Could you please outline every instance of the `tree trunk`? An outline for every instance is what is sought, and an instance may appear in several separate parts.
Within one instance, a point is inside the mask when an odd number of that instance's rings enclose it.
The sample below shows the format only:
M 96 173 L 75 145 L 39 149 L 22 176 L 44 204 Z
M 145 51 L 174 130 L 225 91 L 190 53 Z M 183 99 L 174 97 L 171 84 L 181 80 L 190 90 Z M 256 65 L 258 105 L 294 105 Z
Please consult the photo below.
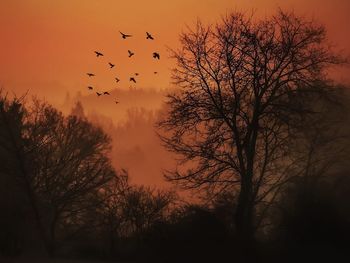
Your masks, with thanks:
M 259 128 L 258 121 L 258 117 L 257 110 L 259 107 L 259 102 L 258 100 L 254 110 L 254 115 L 251 126 L 251 131 L 249 143 L 245 150 L 246 158 L 246 168 L 241 175 L 241 186 L 238 200 L 237 209 L 235 215 L 235 221 L 238 238 L 243 248 L 250 250 L 254 248 L 255 240 L 254 234 L 255 230 L 253 219 L 254 219 L 254 200 L 253 185 L 254 165 L 254 161 L 256 150 L 257 134 Z
M 253 193 L 252 188 L 252 183 L 246 182 L 241 184 L 241 190 L 239 194 L 237 208 L 235 214 L 235 223 L 238 243 L 235 245 L 237 250 L 237 256 L 239 261 L 246 262 L 258 262 L 257 253 L 255 243 L 254 229 L 253 218 L 253 212 L 254 208 L 252 200 Z
M 248 249 L 253 248 L 255 240 L 254 236 L 253 213 L 253 203 L 252 196 L 253 198 L 252 184 L 251 180 L 243 179 L 242 178 L 241 189 L 239 194 L 237 208 L 235 214 L 235 221 L 236 229 L 239 241 L 243 248 Z

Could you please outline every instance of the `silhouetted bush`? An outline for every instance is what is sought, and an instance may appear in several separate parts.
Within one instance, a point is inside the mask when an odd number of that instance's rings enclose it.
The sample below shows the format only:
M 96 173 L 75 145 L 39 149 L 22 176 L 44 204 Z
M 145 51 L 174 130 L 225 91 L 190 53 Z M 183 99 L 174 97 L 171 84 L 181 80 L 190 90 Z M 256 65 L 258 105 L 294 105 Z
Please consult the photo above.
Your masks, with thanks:
M 156 260 L 163 262 L 204 262 L 216 260 L 225 256 L 225 250 L 228 246 L 229 236 L 228 232 L 224 224 L 218 219 L 214 213 L 205 208 L 194 206 L 184 207 L 180 216 L 174 221 L 163 222 L 161 221 L 153 225 L 143 236 L 145 256 L 149 261 Z

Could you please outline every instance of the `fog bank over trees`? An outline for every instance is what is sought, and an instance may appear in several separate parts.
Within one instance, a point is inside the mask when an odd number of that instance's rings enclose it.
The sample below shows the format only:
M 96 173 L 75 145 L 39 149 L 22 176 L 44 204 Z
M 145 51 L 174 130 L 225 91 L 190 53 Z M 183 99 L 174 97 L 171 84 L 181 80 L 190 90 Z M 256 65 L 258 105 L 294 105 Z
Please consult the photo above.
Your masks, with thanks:
M 71 113 L 80 117 L 86 118 L 95 124 L 103 128 L 106 133 L 112 138 L 112 144 L 111 158 L 113 167 L 127 169 L 129 173 L 131 182 L 149 185 L 155 185 L 165 187 L 171 187 L 163 178 L 163 170 L 174 166 L 175 162 L 172 155 L 163 148 L 154 128 L 155 123 L 159 119 L 159 115 L 164 106 L 165 95 L 167 91 L 159 91 L 152 89 L 130 89 L 128 90 L 116 90 L 112 91 L 110 96 L 117 99 L 120 103 L 116 104 L 112 101 L 110 97 L 105 97 L 98 98 L 94 95 L 85 96 L 78 94 L 72 97 L 68 96 L 62 107 L 67 114 Z

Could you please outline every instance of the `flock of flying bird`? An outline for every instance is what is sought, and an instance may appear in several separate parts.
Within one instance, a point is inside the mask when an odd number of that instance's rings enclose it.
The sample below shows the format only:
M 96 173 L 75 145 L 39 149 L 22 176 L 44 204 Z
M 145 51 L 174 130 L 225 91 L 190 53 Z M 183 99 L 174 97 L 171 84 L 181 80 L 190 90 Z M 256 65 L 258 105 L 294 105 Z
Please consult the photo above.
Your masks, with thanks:
M 96 91 L 96 95 L 99 97 L 102 95 L 109 95 L 111 94 L 107 91 L 101 92 Z M 121 35 L 122 39 L 126 39 L 132 37 L 132 35 L 126 34 L 123 33 L 119 31 Z M 152 58 L 159 60 L 160 58 L 160 54 L 157 52 L 153 52 L 152 56 L 154 57 Z M 154 40 L 154 37 L 148 32 L 146 32 L 146 39 L 149 40 Z M 104 54 L 98 51 L 94 51 L 94 52 L 96 55 L 96 57 L 104 56 Z M 136 54 L 130 50 L 128 50 L 128 57 L 130 58 Z M 135 83 L 137 82 L 134 76 L 129 77 L 129 81 Z M 87 73 L 88 77 L 94 77 L 97 76 L 93 73 Z M 108 64 L 110 68 L 111 69 L 116 65 L 110 62 Z M 88 86 L 88 89 L 92 91 L 95 88 L 92 86 Z M 121 80 L 117 77 L 115 77 L 115 80 L 117 83 Z M 140 74 L 136 73 L 135 72 L 135 76 L 137 76 Z M 116 99 L 115 102 L 117 104 L 119 103 Z M 157 71 L 154 71 L 154 74 L 157 74 Z

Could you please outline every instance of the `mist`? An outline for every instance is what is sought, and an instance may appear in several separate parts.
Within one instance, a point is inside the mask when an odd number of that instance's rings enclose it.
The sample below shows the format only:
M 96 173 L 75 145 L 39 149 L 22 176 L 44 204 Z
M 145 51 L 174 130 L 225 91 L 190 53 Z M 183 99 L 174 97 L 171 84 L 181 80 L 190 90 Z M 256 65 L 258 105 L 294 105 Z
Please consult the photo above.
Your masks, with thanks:
M 76 104 L 80 103 L 82 107 L 82 112 L 76 114 L 84 116 L 91 122 L 103 128 L 106 133 L 112 138 L 112 146 L 111 159 L 113 164 L 116 169 L 124 169 L 128 170 L 132 183 L 161 187 L 170 187 L 170 184 L 165 181 L 162 172 L 175 166 L 174 156 L 163 148 L 155 129 L 155 125 L 164 106 L 165 95 L 169 90 L 142 89 L 131 88 L 127 90 L 113 90 L 110 96 L 116 98 L 120 103 L 116 104 L 108 98 L 97 98 L 94 94 L 85 96 L 79 93 L 71 97 L 68 93 L 61 108 L 68 114 L 75 113 Z

